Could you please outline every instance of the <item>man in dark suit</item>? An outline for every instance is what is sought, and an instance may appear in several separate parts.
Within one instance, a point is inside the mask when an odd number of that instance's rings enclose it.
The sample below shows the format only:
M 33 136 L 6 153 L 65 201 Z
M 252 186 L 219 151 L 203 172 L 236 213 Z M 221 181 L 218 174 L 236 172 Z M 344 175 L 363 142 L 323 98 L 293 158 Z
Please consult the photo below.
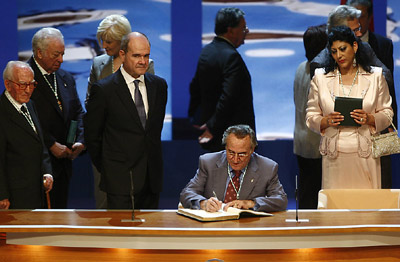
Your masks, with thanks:
M 286 210 L 287 204 L 287 196 L 278 178 L 278 164 L 273 161 L 254 152 L 257 143 L 254 131 L 248 125 L 236 125 L 228 128 L 223 135 L 223 142 L 226 146 L 224 151 L 202 155 L 199 160 L 199 167 L 196 174 L 182 191 L 180 195 L 180 202 L 185 208 L 202 209 L 211 212 L 215 212 L 221 209 L 223 205 L 222 202 L 227 203 L 224 207 L 225 210 L 229 207 L 269 212 Z
M 46 147 L 44 146 L 41 127 L 33 104 L 30 100 L 31 95 L 37 84 L 34 79 L 34 73 L 28 64 L 18 61 L 9 61 L 3 73 L 4 84 L 6 89 L 0 98 L 0 209 L 33 209 L 45 207 L 44 192 L 48 192 L 52 189 L 53 180 L 50 159 Z
M 65 50 L 63 36 L 59 30 L 54 28 L 42 28 L 34 34 L 32 41 L 33 55 L 28 62 L 34 71 L 36 81 L 39 83 L 32 95 L 32 99 L 35 103 L 39 115 L 39 119 L 42 127 L 45 144 L 51 154 L 50 154 L 55 182 L 54 187 L 50 194 L 51 200 L 52 208 L 67 208 L 69 184 L 72 173 L 72 160 L 76 158 L 84 149 L 83 120 L 84 111 L 81 105 L 77 92 L 73 76 L 60 68 Z M 74 125 L 74 121 L 77 125 L 76 132 L 72 132 L 71 136 L 75 138 L 68 144 L 67 139 L 71 125 Z
M 369 29 L 373 16 L 373 4 L 371 0 L 348 0 L 346 4 L 352 6 L 361 11 L 361 15 L 359 19 L 361 27 L 360 33 L 363 35 L 359 38 L 364 42 L 368 42 L 371 47 L 376 55 L 379 59 L 390 71 L 393 77 L 394 62 L 393 61 L 393 45 L 392 40 L 371 31 Z M 382 182 L 382 188 L 392 188 L 392 179 L 391 156 L 385 156 L 381 158 Z M 394 125 L 397 126 L 397 103 L 394 84 L 390 84 L 389 87 L 389 92 L 392 98 L 392 108 L 394 113 L 393 120 Z
M 94 164 L 101 174 L 100 188 L 107 193 L 107 207 L 113 209 L 132 209 L 131 193 L 134 197 L 134 208 L 153 209 L 158 208 L 159 194 L 162 190 L 163 170 L 161 142 L 161 136 L 167 99 L 167 84 L 164 79 L 146 72 L 149 64 L 150 44 L 146 36 L 142 33 L 134 32 L 127 35 L 122 39 L 120 54 L 123 61 L 122 67 L 116 72 L 108 77 L 101 80 L 92 86 L 87 105 L 87 113 L 85 117 L 85 140 L 87 144 L 88 150 Z
M 221 142 L 222 135 L 226 128 L 235 124 L 247 124 L 255 130 L 255 122 L 251 81 L 251 77 L 245 64 L 241 56 L 236 49 L 243 44 L 247 33 L 249 32 L 244 17 L 244 12 L 237 8 L 223 8 L 216 14 L 215 25 L 215 30 L 216 36 L 211 43 L 204 47 L 201 53 L 198 63 L 196 73 L 190 85 L 190 103 L 188 113 L 194 127 L 200 130 L 201 134 L 198 139 L 203 148 L 212 151 L 218 151 L 223 149 Z

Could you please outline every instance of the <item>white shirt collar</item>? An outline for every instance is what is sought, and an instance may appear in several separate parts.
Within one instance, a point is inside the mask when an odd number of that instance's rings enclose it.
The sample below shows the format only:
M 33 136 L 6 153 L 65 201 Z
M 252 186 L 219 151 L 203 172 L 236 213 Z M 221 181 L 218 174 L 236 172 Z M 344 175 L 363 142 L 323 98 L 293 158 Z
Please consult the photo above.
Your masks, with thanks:
M 133 82 L 135 80 L 140 80 L 143 84 L 144 82 L 144 75 L 141 75 L 137 78 L 132 77 L 130 74 L 125 71 L 123 65 L 121 67 L 121 72 L 127 84 L 129 84 Z
M 15 100 L 7 90 L 6 89 L 5 94 L 6 96 L 11 103 L 17 110 L 18 111 L 20 112 L 21 111 L 21 107 L 26 103 L 22 104 L 20 103 Z
M 49 74 L 46 70 L 42 68 L 40 64 L 38 63 L 34 57 L 33 58 L 34 60 L 39 69 L 42 74 L 42 75 L 46 75 Z
M 367 30 L 365 34 L 363 36 L 362 35 L 360 39 L 362 40 L 360 41 L 367 42 L 369 41 L 369 30 Z

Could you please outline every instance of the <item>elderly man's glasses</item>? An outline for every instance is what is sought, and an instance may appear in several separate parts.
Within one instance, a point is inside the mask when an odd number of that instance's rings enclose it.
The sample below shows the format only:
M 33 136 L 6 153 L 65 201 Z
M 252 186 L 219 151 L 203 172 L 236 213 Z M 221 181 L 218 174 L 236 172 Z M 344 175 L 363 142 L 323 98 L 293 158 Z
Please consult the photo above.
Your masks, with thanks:
M 248 156 L 249 154 L 245 152 L 239 153 L 238 153 L 231 151 L 227 151 L 227 156 L 231 159 L 235 158 L 236 155 L 238 159 L 242 159 Z
M 20 90 L 24 90 L 28 87 L 32 88 L 32 89 L 36 88 L 38 83 L 35 81 L 33 81 L 29 83 L 21 83 L 10 80 L 9 81 L 11 82 L 18 86 L 18 87 Z

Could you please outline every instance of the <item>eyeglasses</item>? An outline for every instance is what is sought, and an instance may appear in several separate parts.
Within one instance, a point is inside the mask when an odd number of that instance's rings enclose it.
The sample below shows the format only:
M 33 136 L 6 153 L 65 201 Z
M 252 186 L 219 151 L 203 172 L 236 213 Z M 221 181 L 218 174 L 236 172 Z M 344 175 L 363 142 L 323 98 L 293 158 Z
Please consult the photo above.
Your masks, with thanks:
M 247 26 L 243 29 L 243 33 L 245 33 L 249 31 L 249 28 Z
M 360 31 L 361 31 L 362 28 L 360 24 L 359 23 L 359 27 L 352 30 L 355 34 L 356 33 Z
M 26 90 L 27 87 L 30 87 L 32 89 L 36 88 L 38 83 L 35 81 L 33 81 L 29 83 L 20 83 L 10 80 L 8 80 L 18 86 L 19 89 L 22 90 Z
M 240 153 L 236 153 L 232 151 L 228 151 L 227 149 L 227 156 L 231 159 L 233 159 L 236 155 L 238 159 L 242 159 L 248 156 L 249 154 L 244 152 Z

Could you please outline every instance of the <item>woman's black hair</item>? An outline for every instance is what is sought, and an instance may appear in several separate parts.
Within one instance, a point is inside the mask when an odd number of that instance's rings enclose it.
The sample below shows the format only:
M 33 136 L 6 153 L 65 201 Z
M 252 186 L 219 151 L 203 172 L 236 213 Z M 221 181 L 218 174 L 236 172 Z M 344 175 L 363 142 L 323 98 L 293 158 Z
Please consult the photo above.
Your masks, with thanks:
M 353 42 L 357 42 L 358 46 L 357 51 L 355 55 L 357 63 L 367 72 L 371 72 L 371 60 L 359 38 L 355 36 L 354 32 L 350 28 L 346 26 L 338 26 L 332 28 L 330 33 L 328 35 L 328 48 L 331 53 L 331 48 L 332 44 L 336 41 L 340 41 L 345 42 L 353 46 Z M 326 73 L 330 72 L 336 69 L 337 65 L 335 61 L 332 56 L 333 55 L 329 55 L 329 64 L 325 68 Z

